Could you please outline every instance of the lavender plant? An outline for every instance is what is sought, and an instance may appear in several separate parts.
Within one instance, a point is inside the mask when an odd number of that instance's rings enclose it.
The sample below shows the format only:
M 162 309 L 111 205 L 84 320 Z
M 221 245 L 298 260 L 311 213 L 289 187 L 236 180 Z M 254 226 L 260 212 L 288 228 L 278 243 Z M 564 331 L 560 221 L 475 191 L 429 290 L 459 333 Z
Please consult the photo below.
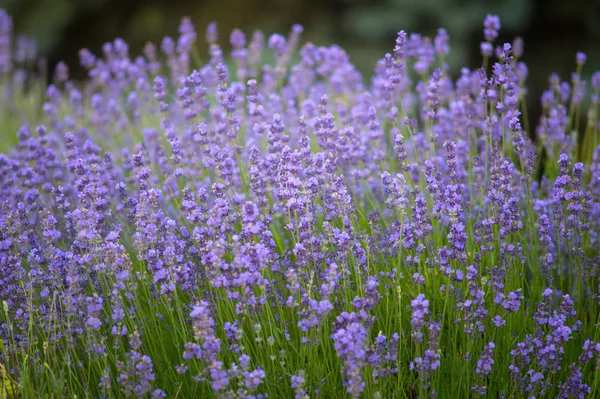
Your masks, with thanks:
M 60 64 L 44 98 L 43 115 L 18 128 L 17 143 L 0 156 L 0 296 L 2 300 L 0 374 L 4 397 L 150 397 L 265 398 L 402 397 L 579 398 L 600 396 L 597 369 L 600 356 L 600 147 L 588 147 L 599 140 L 600 71 L 593 75 L 590 89 L 580 76 L 586 57 L 579 53 L 570 84 L 553 75 L 542 98 L 543 114 L 535 129 L 527 118 L 525 105 L 527 68 L 522 61 L 522 42 L 497 44 L 500 18 L 488 15 L 483 25 L 482 67 L 451 76 L 443 58 L 450 52 L 445 29 L 433 39 L 400 31 L 393 50 L 378 62 L 371 80 L 366 83 L 341 48 L 301 44 L 302 27 L 294 26 L 288 36 L 232 31 L 230 57 L 222 52 L 214 23 L 207 28 L 208 59 L 201 63 L 200 40 L 190 19 L 183 19 L 177 38 L 145 46 L 142 56 L 132 57 L 124 40 L 104 44 L 101 56 L 82 49 L 79 56 L 90 77 L 84 82 L 70 81 L 66 65 Z M 29 94 L 27 85 L 18 95 L 9 90 L 21 70 L 13 50 L 9 16 L 0 12 L 0 79 L 5 98 Z M 5 138 L 13 135 L 9 124 L 2 124 Z

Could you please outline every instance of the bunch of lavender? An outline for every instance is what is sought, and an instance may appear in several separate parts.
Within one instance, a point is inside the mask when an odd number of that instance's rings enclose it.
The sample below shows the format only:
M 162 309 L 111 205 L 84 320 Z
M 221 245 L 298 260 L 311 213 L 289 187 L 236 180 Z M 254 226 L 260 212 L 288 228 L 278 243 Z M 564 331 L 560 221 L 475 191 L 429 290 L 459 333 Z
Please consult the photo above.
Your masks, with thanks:
M 400 31 L 393 50 L 379 60 L 369 81 L 361 77 L 342 48 L 301 43 L 302 26 L 294 25 L 289 35 L 231 32 L 231 54 L 221 49 L 217 24 L 207 26 L 204 45 L 191 20 L 184 17 L 177 37 L 149 44 L 136 57 L 121 38 L 105 44 L 98 55 L 84 48 L 78 55 L 89 76 L 83 83 L 70 80 L 67 66 L 61 62 L 49 86 L 24 66 L 34 60 L 32 43 L 14 39 L 9 15 L 0 11 L 0 89 L 0 125 L 7 139 L 0 161 L 0 378 L 3 395 L 18 397 L 214 397 L 218 398 L 341 397 L 595 397 L 600 395 L 600 381 L 595 375 L 600 352 L 600 150 L 599 122 L 600 72 L 591 75 L 591 86 L 586 85 L 585 55 L 577 54 L 571 84 L 554 75 L 541 99 L 543 114 L 535 127 L 526 117 L 527 75 L 522 40 L 498 44 L 500 18 L 490 15 L 484 21 L 481 68 L 464 68 L 454 77 L 444 61 L 450 51 L 448 33 L 441 28 L 434 38 Z M 43 104 L 23 103 L 38 87 L 44 87 Z

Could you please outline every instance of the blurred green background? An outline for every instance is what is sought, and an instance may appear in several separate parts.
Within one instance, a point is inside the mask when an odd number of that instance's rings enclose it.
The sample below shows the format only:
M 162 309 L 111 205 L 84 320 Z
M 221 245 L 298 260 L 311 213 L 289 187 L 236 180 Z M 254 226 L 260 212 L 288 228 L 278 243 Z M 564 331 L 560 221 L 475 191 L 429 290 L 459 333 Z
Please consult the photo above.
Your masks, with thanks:
M 369 76 L 376 60 L 393 48 L 396 32 L 402 29 L 433 36 L 438 27 L 445 27 L 451 37 L 451 56 L 448 61 L 454 70 L 463 65 L 474 67 L 480 65 L 479 43 L 482 39 L 482 20 L 489 13 L 500 15 L 502 22 L 500 41 L 511 41 L 515 35 L 525 39 L 525 59 L 530 69 L 530 89 L 535 96 L 545 87 L 549 73 L 558 72 L 564 80 L 574 68 L 575 51 L 585 51 L 589 57 L 583 75 L 589 77 L 594 69 L 600 69 L 600 0 L 342 0 L 0 0 L 0 6 L 13 15 L 16 33 L 31 35 L 37 39 L 40 51 L 49 61 L 50 73 L 59 60 L 66 61 L 75 77 L 82 77 L 83 72 L 78 66 L 77 51 L 84 46 L 99 54 L 102 43 L 120 36 L 129 43 L 131 53 L 137 55 L 148 40 L 159 44 L 164 35 L 177 36 L 177 27 L 182 16 L 190 16 L 197 29 L 202 44 L 206 24 L 211 21 L 218 21 L 221 44 L 227 49 L 230 30 L 237 27 L 249 33 L 256 28 L 268 34 L 276 32 L 287 33 L 292 23 L 301 23 L 305 29 L 303 39 L 321 45 L 338 44 L 345 48 L 354 63 L 365 76 Z

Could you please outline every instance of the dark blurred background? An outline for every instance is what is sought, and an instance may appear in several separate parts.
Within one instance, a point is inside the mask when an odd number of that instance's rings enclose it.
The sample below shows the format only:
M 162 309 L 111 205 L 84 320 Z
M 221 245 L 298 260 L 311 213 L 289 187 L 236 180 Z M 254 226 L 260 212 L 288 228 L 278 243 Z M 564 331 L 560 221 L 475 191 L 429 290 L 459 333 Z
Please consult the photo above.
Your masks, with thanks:
M 535 96 L 542 91 L 551 72 L 558 72 L 563 79 L 569 79 L 569 73 L 573 70 L 576 50 L 588 53 L 588 62 L 584 70 L 584 77 L 589 77 L 594 70 L 600 69 L 600 0 L 121 0 L 0 0 L 0 6 L 13 15 L 16 32 L 33 36 L 37 39 L 40 52 L 47 57 L 51 71 L 59 60 L 66 61 L 75 75 L 83 73 L 78 67 L 77 51 L 85 46 L 95 53 L 100 53 L 102 43 L 120 36 L 130 44 L 130 53 L 137 55 L 148 40 L 159 45 L 163 36 L 177 37 L 177 28 L 182 16 L 190 16 L 197 29 L 201 46 L 207 22 L 218 21 L 220 40 L 224 48 L 228 48 L 229 32 L 236 27 L 243 29 L 249 37 L 253 29 L 262 29 L 267 35 L 276 32 L 287 33 L 292 24 L 299 23 L 305 27 L 303 39 L 321 45 L 338 44 L 345 48 L 354 63 L 365 76 L 369 76 L 376 60 L 392 50 L 397 30 L 403 30 L 434 36 L 438 27 L 445 27 L 451 38 L 451 56 L 448 61 L 454 70 L 463 65 L 474 67 L 480 66 L 479 43 L 482 39 L 482 21 L 487 13 L 500 15 L 502 23 L 500 41 L 511 41 L 514 36 L 522 36 L 525 41 L 525 59 L 530 69 L 529 87 Z

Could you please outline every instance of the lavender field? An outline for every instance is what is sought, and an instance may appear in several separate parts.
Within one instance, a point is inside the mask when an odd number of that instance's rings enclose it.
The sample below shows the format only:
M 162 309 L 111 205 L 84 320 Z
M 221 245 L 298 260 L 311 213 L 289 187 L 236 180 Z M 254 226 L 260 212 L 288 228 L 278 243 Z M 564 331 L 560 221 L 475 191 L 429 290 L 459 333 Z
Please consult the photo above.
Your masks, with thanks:
M 10 15 L 0 12 L 0 398 L 553 398 L 600 398 L 600 215 L 600 71 L 584 75 L 586 56 L 573 50 L 573 73 L 569 76 L 552 75 L 541 99 L 542 117 L 530 120 L 526 107 L 528 67 L 521 61 L 525 45 L 518 37 L 510 43 L 497 42 L 501 20 L 489 14 L 482 23 L 481 64 L 468 66 L 453 75 L 445 61 L 450 53 L 448 32 L 441 28 L 433 38 L 401 31 L 370 77 L 359 73 L 341 47 L 304 43 L 299 24 L 286 35 L 219 31 L 213 23 L 202 33 L 185 17 L 176 36 L 145 47 L 140 55 L 119 38 L 100 49 L 79 51 L 80 63 L 89 72 L 86 81 L 70 80 L 69 67 L 61 62 L 48 80 L 39 68 L 33 42 L 14 33 Z M 225 52 L 218 44 L 229 42 L 233 50 Z

